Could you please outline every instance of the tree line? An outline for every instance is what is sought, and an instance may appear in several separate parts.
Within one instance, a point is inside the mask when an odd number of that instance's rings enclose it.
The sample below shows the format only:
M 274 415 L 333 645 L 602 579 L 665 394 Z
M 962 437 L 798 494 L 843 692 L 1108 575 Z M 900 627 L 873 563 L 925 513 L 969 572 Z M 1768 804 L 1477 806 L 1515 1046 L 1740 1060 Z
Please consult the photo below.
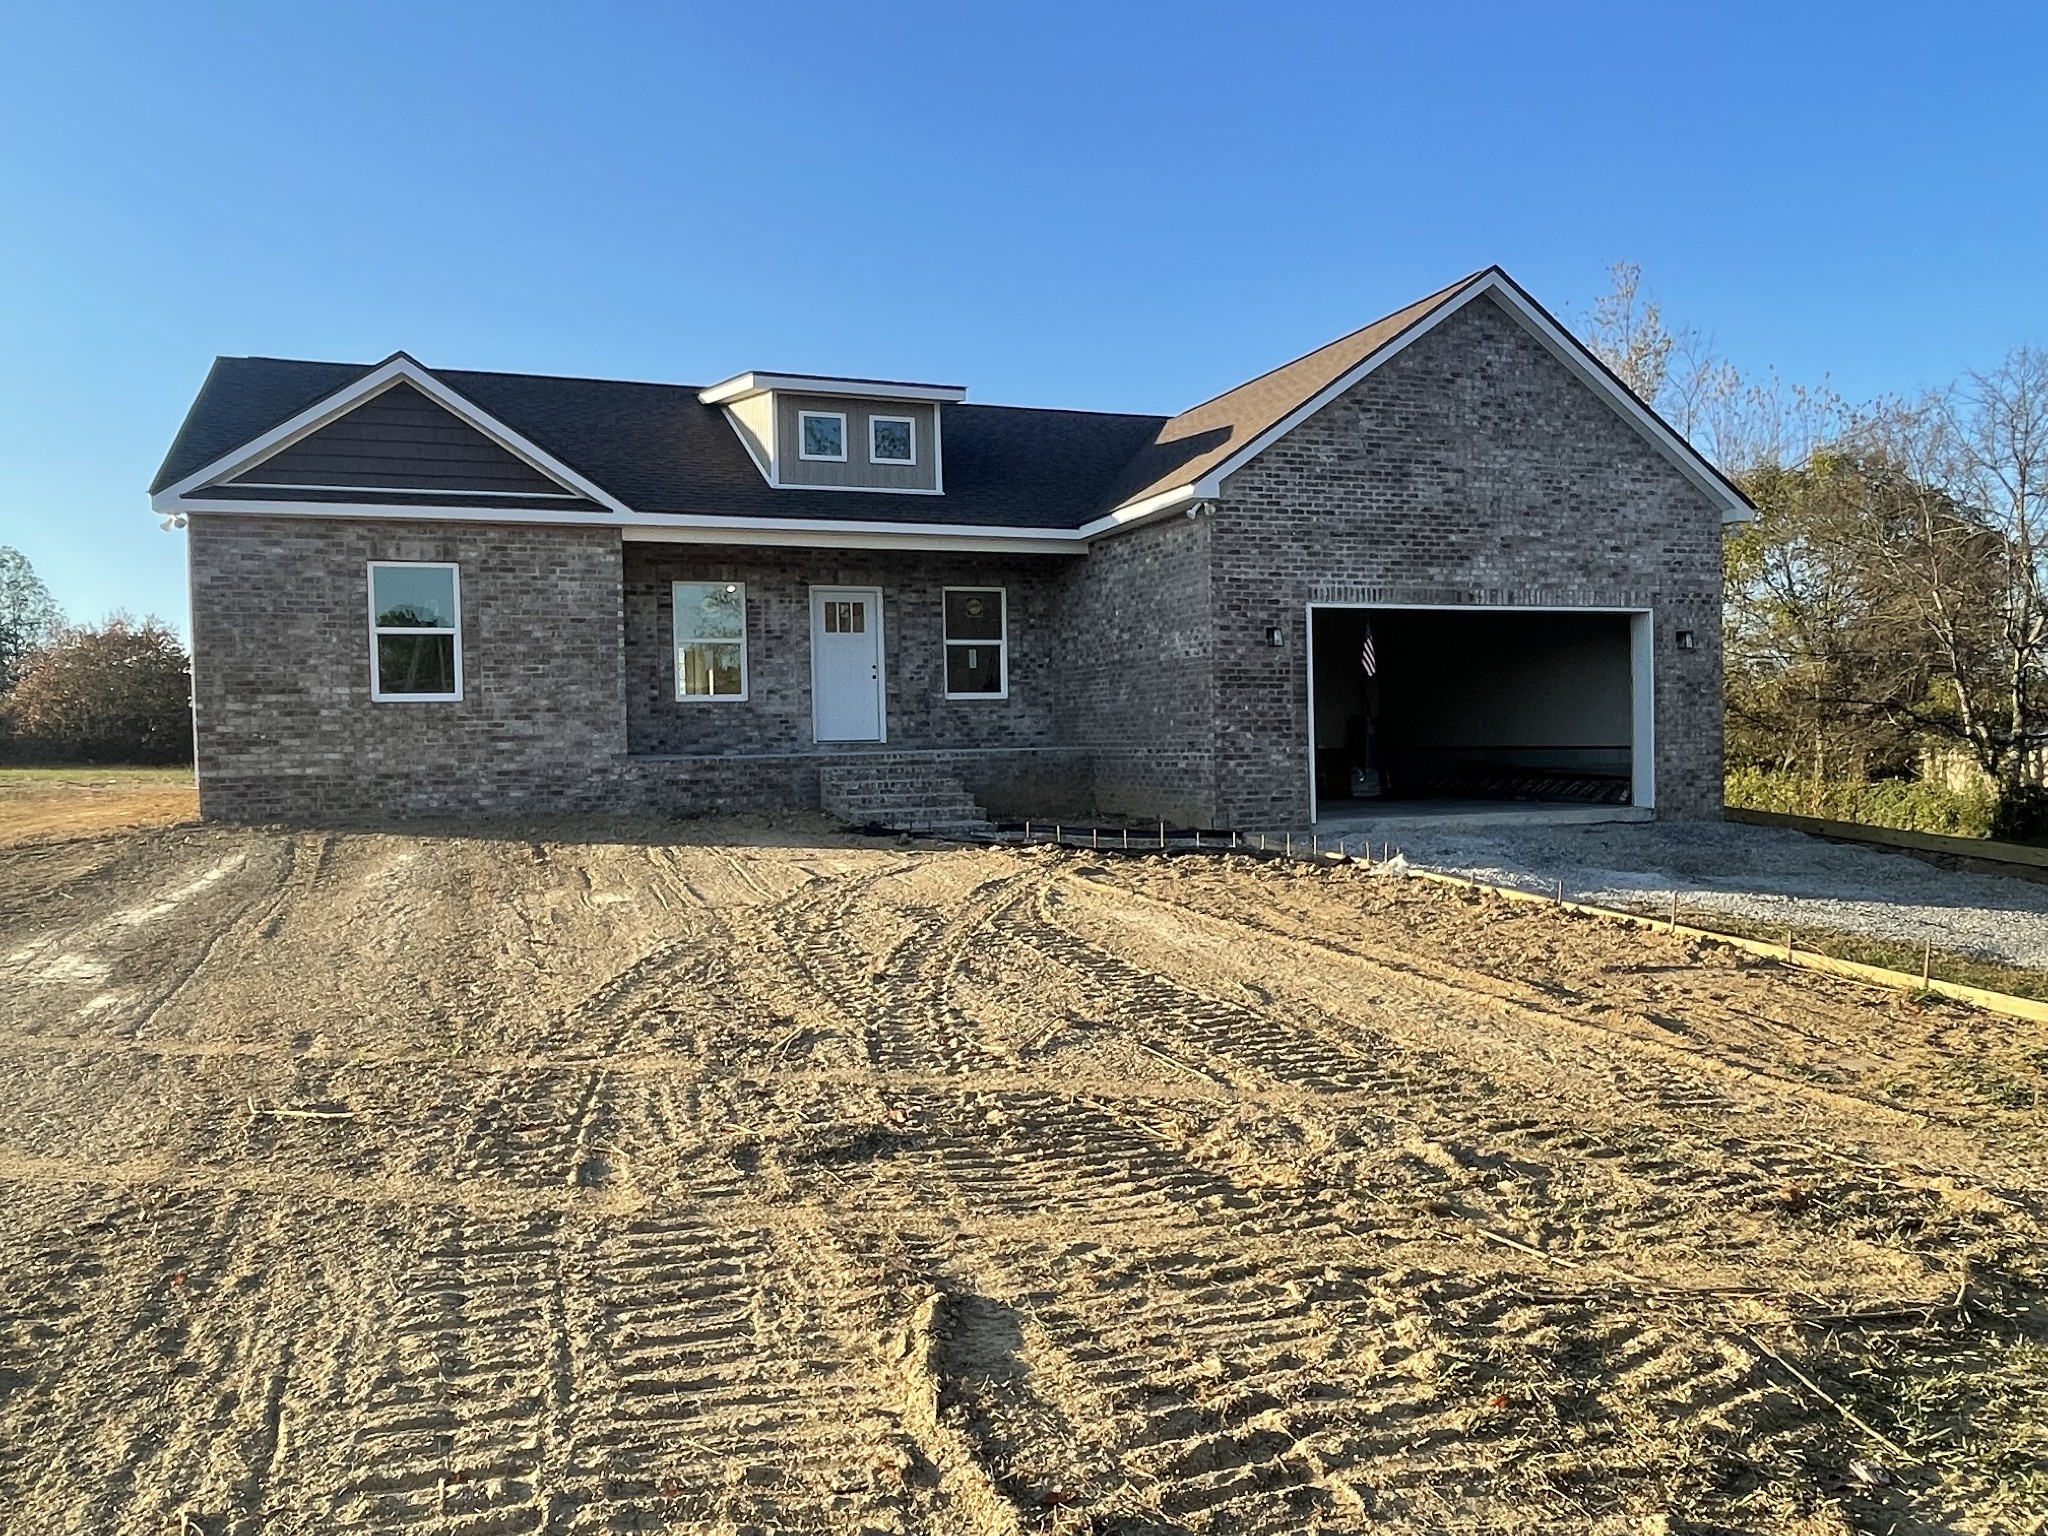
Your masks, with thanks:
M 1974 780 L 1993 797 L 1993 830 L 2012 837 L 2048 833 L 2048 793 L 2041 787 L 2048 732 L 2048 350 L 2019 345 L 1984 370 L 1919 394 L 1851 404 L 1829 389 L 1743 375 L 1698 331 L 1667 324 L 1633 264 L 1621 263 L 1585 323 L 1590 346 L 1627 385 L 1728 474 L 1756 504 L 1757 517 L 1727 538 L 1724 625 L 1729 765 L 1835 784 L 1914 779 L 1932 769 Z
M 0 757 L 15 762 L 182 764 L 192 761 L 191 660 L 175 632 L 155 616 L 138 620 L 118 613 L 97 624 L 68 624 L 28 560 L 18 550 L 0 545 Z

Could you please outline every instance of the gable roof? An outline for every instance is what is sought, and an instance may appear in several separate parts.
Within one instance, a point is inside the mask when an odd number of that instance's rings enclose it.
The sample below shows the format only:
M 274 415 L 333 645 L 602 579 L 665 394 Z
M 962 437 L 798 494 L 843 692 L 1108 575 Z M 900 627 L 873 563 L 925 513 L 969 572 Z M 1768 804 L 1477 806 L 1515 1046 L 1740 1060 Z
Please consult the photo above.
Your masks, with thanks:
M 1109 509 L 1136 503 L 1174 487 L 1194 484 L 1209 476 L 1272 425 L 1346 375 L 1482 275 L 1476 274 L 1167 420 L 1153 440 L 1131 462 L 1113 490 Z
M 767 521 L 785 525 L 1009 529 L 1093 536 L 1186 501 L 1215 498 L 1228 474 L 1470 302 L 1490 296 L 1735 520 L 1752 515 L 1746 497 L 1498 268 L 1490 267 L 1174 417 L 937 402 L 946 462 L 944 495 L 770 486 L 719 405 L 703 403 L 701 386 L 456 370 L 430 371 L 403 353 L 374 366 L 257 358 L 217 358 L 151 489 L 166 501 L 196 492 L 229 500 L 250 494 L 221 482 L 327 424 L 397 380 L 409 381 L 464 421 L 588 501 L 588 511 L 625 513 L 639 520 Z M 294 496 L 297 500 L 350 499 L 333 490 Z
M 740 518 L 1071 530 L 1102 507 L 1110 484 L 1164 420 L 1162 416 L 957 404 L 941 404 L 946 472 L 945 496 L 770 487 L 719 407 L 700 403 L 698 386 L 438 369 L 432 379 L 548 457 L 571 469 L 637 515 L 722 515 Z M 186 483 L 284 422 L 345 397 L 374 372 L 359 365 L 226 357 L 217 359 L 151 490 L 157 494 Z M 195 482 L 215 496 L 219 471 Z
M 1488 296 L 1608 403 L 1723 511 L 1724 521 L 1747 520 L 1755 511 L 1744 494 L 1497 265 L 1482 270 L 1342 338 L 1169 419 L 1121 477 L 1100 526 L 1143 515 L 1160 503 L 1218 497 L 1222 480 L 1292 428 L 1356 384 L 1472 301 Z

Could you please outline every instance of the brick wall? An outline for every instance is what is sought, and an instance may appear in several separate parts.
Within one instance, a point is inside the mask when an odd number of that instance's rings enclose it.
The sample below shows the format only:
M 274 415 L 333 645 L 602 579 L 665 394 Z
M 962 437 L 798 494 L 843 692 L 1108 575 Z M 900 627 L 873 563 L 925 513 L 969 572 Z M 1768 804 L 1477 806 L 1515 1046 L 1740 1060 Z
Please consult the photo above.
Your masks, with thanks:
M 987 801 L 1011 813 L 1078 809 L 1091 793 L 1101 811 L 1248 829 L 1301 824 L 1308 812 L 1305 606 L 1312 601 L 1414 602 L 1653 609 L 1659 813 L 1718 816 L 1721 772 L 1720 527 L 1718 508 L 1505 312 L 1481 298 L 1229 478 L 1220 501 L 1192 519 L 1177 514 L 1099 543 L 1083 558 L 621 544 L 616 529 L 194 516 L 190 539 L 202 804 L 207 815 L 229 819 L 734 806 L 760 793 L 800 802 L 814 795 L 808 590 L 814 583 L 883 589 L 889 749 L 982 754 Z M 465 699 L 455 704 L 371 702 L 365 566 L 371 559 L 452 560 L 461 565 Z M 693 578 L 747 583 L 750 701 L 685 704 L 675 699 L 670 583 Z M 1000 585 L 1007 591 L 1011 695 L 1002 701 L 944 699 L 941 588 Z M 780 756 L 754 774 L 708 760 Z M 1694 630 L 1699 649 L 1676 650 L 1677 629 Z
M 1175 515 L 1097 544 L 1069 576 L 1058 612 L 1065 641 L 1068 739 L 1090 750 L 1096 769 L 1095 794 L 1101 811 L 1205 826 L 1214 824 L 1215 787 L 1214 634 L 1211 611 L 1212 551 L 1209 521 Z
M 1721 797 L 1720 509 L 1491 299 L 1478 299 L 1230 477 L 1214 513 L 1212 544 L 1217 718 L 1216 822 L 1243 827 L 1299 823 L 1307 815 L 1305 607 L 1313 599 L 1653 608 L 1657 803 L 1661 816 L 1718 817 Z M 1680 627 L 1694 630 L 1700 648 L 1679 652 L 1672 638 Z M 1266 626 L 1286 628 L 1285 649 L 1266 645 Z
M 625 738 L 621 669 L 621 549 L 616 530 L 460 523 L 333 521 L 196 514 L 190 525 L 195 697 L 202 814 L 227 821 L 600 809 Z M 453 561 L 461 568 L 463 698 L 455 703 L 375 702 L 370 697 L 367 566 L 371 560 Z
M 888 744 L 895 748 L 1040 747 L 1058 740 L 1064 647 L 1057 632 L 1054 601 L 1072 557 L 1009 557 L 897 552 L 770 550 L 691 545 L 629 544 L 624 548 L 627 735 L 633 753 L 692 754 L 807 752 L 822 750 L 813 740 L 809 590 L 812 585 L 873 586 L 882 590 Z M 672 589 L 675 581 L 743 581 L 747 588 L 749 698 L 745 701 L 681 701 L 676 698 Z M 941 591 L 946 586 L 1002 587 L 1006 592 L 1009 682 L 1007 699 L 945 699 Z

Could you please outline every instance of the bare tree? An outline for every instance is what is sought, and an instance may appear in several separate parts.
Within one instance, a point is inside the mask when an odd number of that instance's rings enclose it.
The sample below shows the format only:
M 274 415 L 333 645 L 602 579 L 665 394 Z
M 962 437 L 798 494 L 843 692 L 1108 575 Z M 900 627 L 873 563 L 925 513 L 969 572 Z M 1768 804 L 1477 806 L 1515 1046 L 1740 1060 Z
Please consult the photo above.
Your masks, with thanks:
M 26 557 L 10 546 L 0 546 L 0 693 L 12 687 L 26 656 L 52 636 L 61 617 L 54 600 Z
M 1588 342 L 1594 353 L 1646 404 L 1655 405 L 1664 389 L 1672 356 L 1679 340 L 1664 326 L 1659 306 L 1644 295 L 1640 265 L 1621 260 L 1610 267 L 1611 290 L 1596 301 L 1587 323 Z
M 1646 292 L 1638 264 L 1619 261 L 1610 268 L 1611 290 L 1596 301 L 1583 323 L 1588 347 L 1637 395 L 1724 472 L 1736 478 L 1769 465 L 1798 463 L 1841 432 L 1848 416 L 1838 396 L 1825 387 L 1788 386 L 1774 371 L 1765 379 L 1748 379 L 1719 352 L 1711 336 L 1692 327 L 1672 328 L 1665 323 L 1660 306 Z

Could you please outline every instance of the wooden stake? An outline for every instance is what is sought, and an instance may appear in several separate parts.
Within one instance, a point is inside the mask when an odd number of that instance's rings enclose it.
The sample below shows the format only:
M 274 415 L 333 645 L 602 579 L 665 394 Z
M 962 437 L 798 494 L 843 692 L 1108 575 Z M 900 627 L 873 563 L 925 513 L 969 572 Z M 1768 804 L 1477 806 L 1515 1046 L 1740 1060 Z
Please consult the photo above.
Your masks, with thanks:
M 1024 836 L 1027 842 L 1031 841 L 1032 833 L 1032 825 L 1031 820 L 1027 818 L 1024 824 Z
M 1312 858 L 1320 858 L 1320 840 L 1319 833 L 1312 833 Z
M 1091 847 L 1100 849 L 1100 828 L 1091 828 Z
M 1291 858 L 1292 854 L 1292 846 L 1291 833 L 1286 835 L 1284 853 Z
M 1924 940 L 1923 953 L 1922 990 L 1929 990 L 1931 979 L 1931 938 Z
M 1670 925 L 1674 931 L 1678 925 L 1678 898 L 1675 889 L 1671 892 L 1670 905 Z
M 1126 825 L 1123 830 L 1123 847 L 1128 850 L 1130 846 L 1130 829 Z
M 1161 849 L 1166 848 L 1166 831 L 1163 817 L 1161 818 L 1158 825 L 1158 844 Z

